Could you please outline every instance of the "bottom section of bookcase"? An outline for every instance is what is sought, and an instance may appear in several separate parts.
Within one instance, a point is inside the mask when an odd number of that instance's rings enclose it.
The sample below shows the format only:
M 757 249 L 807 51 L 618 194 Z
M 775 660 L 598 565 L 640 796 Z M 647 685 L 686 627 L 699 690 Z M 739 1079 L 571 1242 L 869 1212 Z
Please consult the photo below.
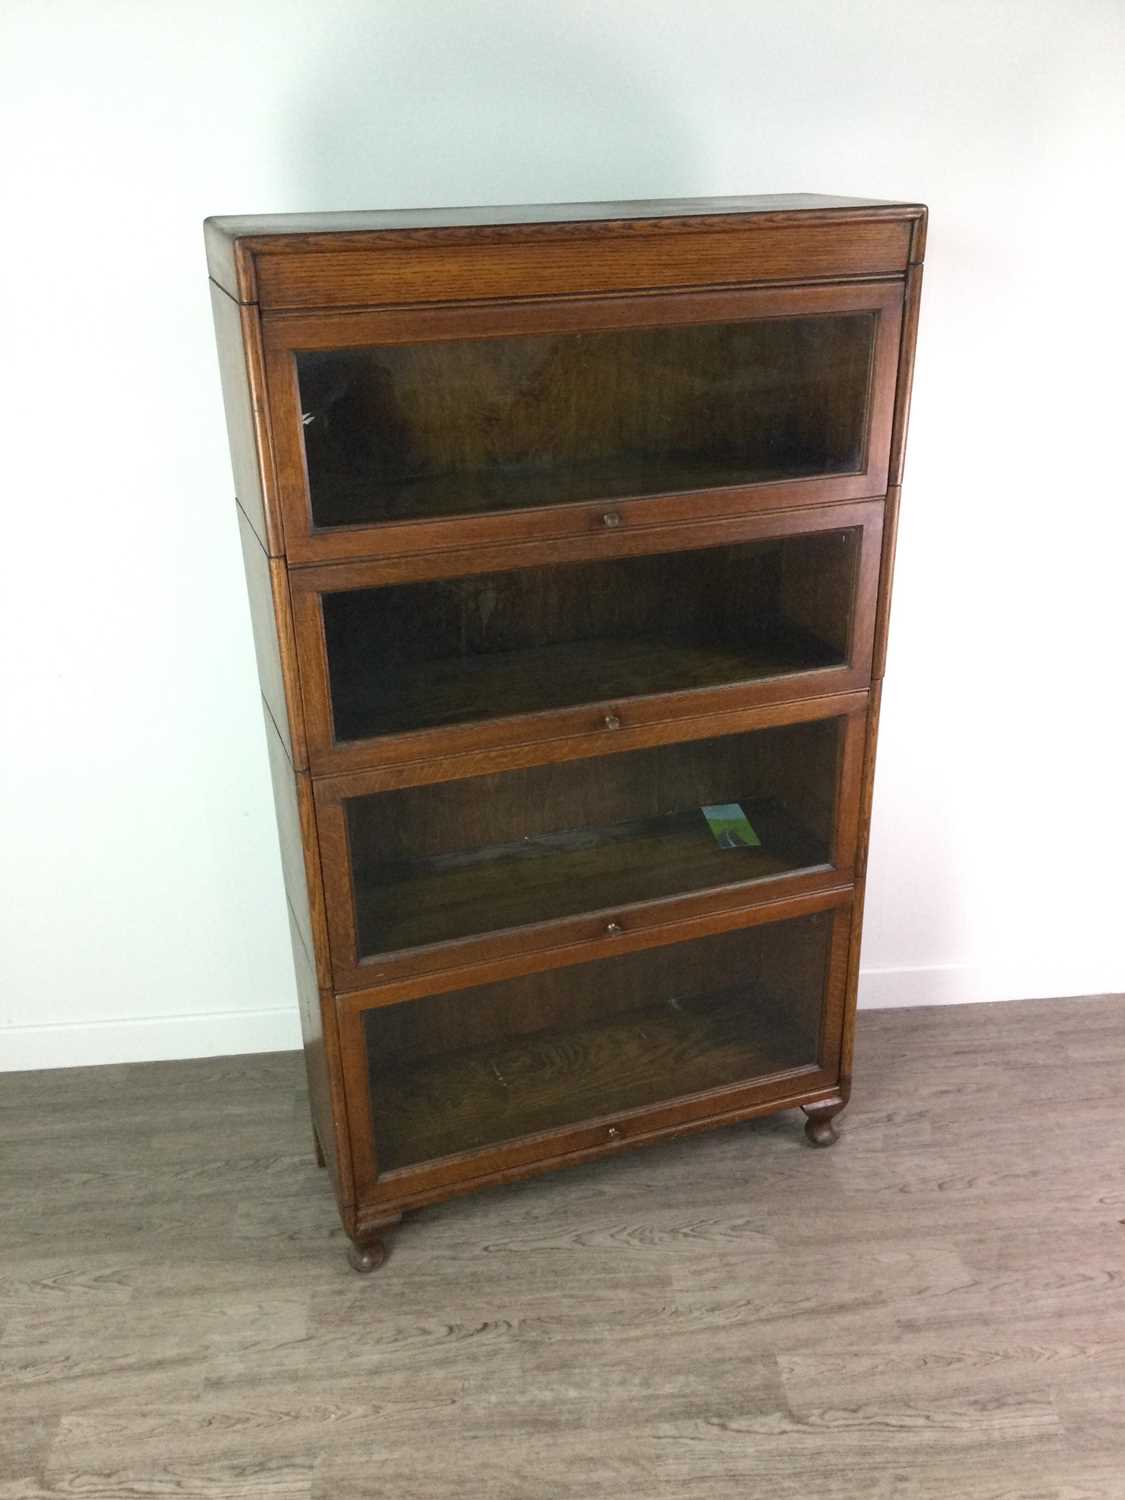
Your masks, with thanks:
M 592 958 L 582 952 L 528 955 L 523 972 L 464 971 L 443 978 L 443 989 L 406 998 L 378 991 L 323 998 L 330 1008 L 345 1111 L 346 1142 L 320 1143 L 326 1156 L 350 1168 L 350 1203 L 340 1202 L 356 1270 L 369 1271 L 381 1262 L 383 1237 L 408 1209 L 657 1141 L 793 1107 L 806 1110 L 808 1140 L 822 1146 L 836 1139 L 832 1118 L 846 1103 L 844 1049 L 853 897 L 851 887 L 796 897 L 650 934 L 628 951 Z

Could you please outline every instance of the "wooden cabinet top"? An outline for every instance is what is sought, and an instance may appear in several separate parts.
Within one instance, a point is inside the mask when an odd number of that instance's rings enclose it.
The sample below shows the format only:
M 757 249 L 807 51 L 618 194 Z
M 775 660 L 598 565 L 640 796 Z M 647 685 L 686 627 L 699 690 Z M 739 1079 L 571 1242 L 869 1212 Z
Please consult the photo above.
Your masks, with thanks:
M 494 296 L 499 285 L 517 296 L 571 291 L 581 293 L 697 284 L 775 282 L 903 274 L 908 264 L 923 259 L 926 210 L 921 204 L 808 194 L 251 216 L 214 216 L 205 222 L 209 275 L 232 298 L 279 310 L 426 301 L 431 278 L 441 301 Z M 721 248 L 713 254 L 700 254 L 699 235 L 721 236 Z M 521 285 L 517 261 L 527 262 L 528 281 Z

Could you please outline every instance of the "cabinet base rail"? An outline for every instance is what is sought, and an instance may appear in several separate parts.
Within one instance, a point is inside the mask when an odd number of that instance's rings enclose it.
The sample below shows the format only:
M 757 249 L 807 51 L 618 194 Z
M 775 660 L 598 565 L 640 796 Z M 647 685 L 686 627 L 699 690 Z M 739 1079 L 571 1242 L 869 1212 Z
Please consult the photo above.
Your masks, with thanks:
M 400 1224 L 409 1206 L 399 1212 L 386 1213 L 376 1219 L 365 1218 L 351 1230 L 347 1256 L 349 1264 L 358 1274 L 369 1274 L 382 1266 L 388 1257 L 387 1234 Z M 804 1130 L 808 1142 L 814 1147 L 827 1147 L 836 1143 L 840 1136 L 833 1120 L 845 1109 L 847 1100 L 839 1094 L 799 1106 L 806 1117 Z M 525 1164 L 523 1168 L 509 1174 L 509 1181 L 534 1175 L 545 1168 L 535 1164 Z M 650 1144 L 667 1135 L 661 1134 L 656 1137 L 635 1141 L 635 1145 Z M 706 1124 L 725 1123 L 713 1122 L 696 1122 L 695 1129 L 706 1128 Z M 434 1194 L 430 1201 L 440 1201 L 445 1195 Z M 769 1108 L 755 1112 L 759 1114 L 778 1112 Z M 553 1163 L 545 1169 L 567 1164 L 563 1161 Z M 584 1158 L 589 1153 L 580 1153 L 575 1156 Z M 793 1107 L 786 1103 L 781 1109 Z M 421 1203 L 410 1206 L 426 1206 Z

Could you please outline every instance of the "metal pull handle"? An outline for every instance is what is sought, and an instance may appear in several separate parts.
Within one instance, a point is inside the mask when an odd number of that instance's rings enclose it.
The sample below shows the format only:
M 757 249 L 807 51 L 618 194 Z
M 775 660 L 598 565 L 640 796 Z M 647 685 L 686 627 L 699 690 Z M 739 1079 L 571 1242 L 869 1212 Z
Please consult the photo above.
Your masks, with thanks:
M 622 524 L 622 517 L 620 513 L 611 511 L 603 514 L 601 520 L 604 527 L 608 529 L 614 529 L 618 527 Z
M 623 930 L 621 925 L 614 921 L 610 921 L 607 925 L 605 930 L 607 936 L 614 937 L 621 935 Z
M 609 730 L 618 730 L 621 726 L 621 720 L 615 713 L 611 712 L 605 715 L 603 720 L 605 727 Z
M 608 1127 L 607 1134 L 608 1139 L 612 1141 L 620 1138 L 620 1131 L 615 1127 Z

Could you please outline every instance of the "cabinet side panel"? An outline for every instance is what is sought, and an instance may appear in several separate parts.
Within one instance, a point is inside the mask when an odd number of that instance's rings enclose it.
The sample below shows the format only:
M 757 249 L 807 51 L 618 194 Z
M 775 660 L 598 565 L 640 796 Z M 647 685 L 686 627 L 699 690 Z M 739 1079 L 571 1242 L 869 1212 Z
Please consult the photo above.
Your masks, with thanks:
M 890 486 L 900 486 L 903 473 L 920 307 L 923 268 L 921 264 L 912 264 L 907 274 L 896 388 L 888 480 Z
M 285 889 L 303 940 L 316 965 L 318 985 L 327 989 L 331 984 L 320 861 L 312 790 L 308 773 L 295 770 L 287 754 L 279 732 L 263 700 L 263 705 Z
M 236 302 L 249 300 L 241 283 L 237 252 L 238 239 L 219 218 L 210 217 L 204 221 L 203 230 L 209 278 Z
M 896 552 L 900 495 L 900 487 L 894 486 L 888 492 L 886 501 L 880 565 L 878 601 L 876 612 L 875 634 L 872 667 L 872 680 L 881 680 L 884 675 L 889 629 L 889 616 L 891 607 L 894 565 Z
M 266 425 L 259 327 L 256 308 L 240 306 L 212 281 L 210 288 L 220 375 L 236 497 L 266 551 L 273 557 L 283 551 L 281 528 L 269 502 L 267 473 L 271 462 Z
M 851 920 L 851 930 L 844 1001 L 844 1024 L 840 1066 L 841 1094 L 845 1101 L 850 1097 L 853 1063 L 855 1023 L 861 950 L 874 778 L 882 687 L 882 681 L 875 681 L 870 692 L 859 816 L 859 833 L 856 864 L 856 880 Z
M 302 708 L 291 617 L 287 570 L 281 560 L 268 557 L 244 512 L 239 509 L 239 523 L 253 634 L 262 696 L 280 734 L 287 753 L 297 771 L 307 769 L 307 759 Z
M 301 934 L 295 913 L 290 905 L 288 913 L 295 968 L 312 1121 L 331 1176 L 336 1197 L 343 1217 L 354 1202 L 354 1194 L 343 1092 L 339 1069 L 334 1003 L 330 995 L 319 992 L 314 966 Z

